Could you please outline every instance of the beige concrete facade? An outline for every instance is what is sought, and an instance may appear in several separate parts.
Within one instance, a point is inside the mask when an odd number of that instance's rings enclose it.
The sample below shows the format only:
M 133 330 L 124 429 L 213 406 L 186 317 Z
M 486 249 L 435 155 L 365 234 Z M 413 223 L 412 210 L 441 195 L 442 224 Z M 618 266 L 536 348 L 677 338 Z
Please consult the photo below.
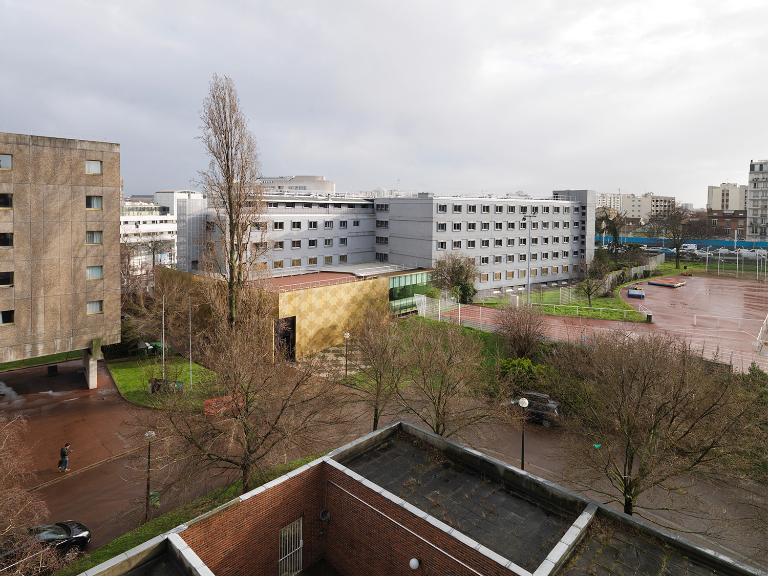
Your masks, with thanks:
M 0 287 L 0 311 L 14 311 L 12 323 L 0 324 L 0 362 L 29 358 L 60 352 L 90 348 L 95 341 L 105 344 L 120 342 L 119 227 L 120 223 L 120 150 L 118 144 L 4 133 L 0 133 L 0 155 L 5 155 L 5 168 L 0 169 L 0 195 L 10 194 L 12 207 L 0 208 L 0 233 L 12 232 L 12 246 L 0 246 L 0 272 L 13 272 L 12 285 Z M 101 173 L 86 173 L 86 161 L 101 161 Z M 86 243 L 87 231 L 102 232 L 102 243 Z M 89 265 L 91 276 L 98 276 L 98 266 L 102 267 L 101 278 L 87 279 Z M 87 202 L 100 204 L 100 208 L 86 208 Z M 101 201 L 85 200 L 89 197 L 100 197 Z

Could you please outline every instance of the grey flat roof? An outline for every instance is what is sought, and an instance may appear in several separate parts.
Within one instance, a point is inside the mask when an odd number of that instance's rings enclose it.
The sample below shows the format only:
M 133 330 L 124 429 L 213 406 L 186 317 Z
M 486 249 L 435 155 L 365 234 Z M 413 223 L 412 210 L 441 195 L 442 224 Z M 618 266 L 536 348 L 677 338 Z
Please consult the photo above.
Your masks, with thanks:
M 638 530 L 603 517 L 598 517 L 590 526 L 587 533 L 564 567 L 559 573 L 567 576 L 596 575 L 658 575 L 714 576 L 724 572 L 704 563 L 702 559 L 687 555 L 682 550 L 667 543 L 661 542 L 649 535 Z
M 398 432 L 373 449 L 343 463 L 347 467 L 501 555 L 533 573 L 575 520 L 579 514 L 553 508 L 550 503 L 536 501 L 529 495 L 515 491 L 502 483 L 484 477 L 477 472 L 452 461 L 441 452 L 424 444 L 419 439 Z
M 713 576 L 717 575 L 768 576 L 768 572 L 746 565 L 657 528 L 642 520 L 589 500 L 558 485 L 519 470 L 500 461 L 401 421 L 364 437 L 331 453 L 328 457 L 422 511 L 532 574 L 579 576 Z

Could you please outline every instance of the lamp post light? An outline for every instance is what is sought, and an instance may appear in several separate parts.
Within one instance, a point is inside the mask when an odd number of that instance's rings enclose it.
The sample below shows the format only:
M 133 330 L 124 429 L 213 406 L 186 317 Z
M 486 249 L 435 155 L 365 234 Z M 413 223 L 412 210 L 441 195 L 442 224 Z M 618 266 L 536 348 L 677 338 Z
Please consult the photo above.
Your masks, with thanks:
M 517 402 L 523 412 L 522 424 L 521 433 L 521 470 L 525 470 L 525 432 L 526 410 L 529 404 L 528 398 L 522 397 Z
M 145 524 L 149 520 L 150 510 L 150 500 L 151 494 L 150 490 L 151 484 L 151 448 L 152 442 L 156 437 L 156 433 L 150 429 L 149 431 L 145 432 L 144 436 L 147 441 L 147 469 L 146 482 L 145 505 L 145 516 L 144 520 Z
M 347 331 L 345 331 L 343 335 L 345 344 L 345 376 L 349 375 L 348 374 L 348 344 L 351 334 Z

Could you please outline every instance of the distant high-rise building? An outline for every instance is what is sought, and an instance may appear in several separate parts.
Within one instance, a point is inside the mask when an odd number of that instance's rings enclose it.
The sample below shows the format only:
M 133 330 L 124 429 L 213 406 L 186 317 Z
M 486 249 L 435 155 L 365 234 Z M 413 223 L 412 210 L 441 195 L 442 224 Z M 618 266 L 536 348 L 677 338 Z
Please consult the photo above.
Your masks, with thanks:
M 631 220 L 646 224 L 651 218 L 666 215 L 676 204 L 675 198 L 671 196 L 660 196 L 649 192 L 641 195 L 616 193 L 603 193 L 597 194 L 596 207 L 601 207 L 621 213 Z
M 0 361 L 6 362 L 83 349 L 86 378 L 90 388 L 96 388 L 96 354 L 100 346 L 120 342 L 120 306 L 119 241 L 121 181 L 119 144 L 6 133 L 0 133 Z
M 707 209 L 719 211 L 722 210 L 730 211 L 746 209 L 747 191 L 747 186 L 734 183 L 722 183 L 718 186 L 708 186 Z
M 747 212 L 747 240 L 766 240 L 768 236 L 768 160 L 751 160 L 749 170 Z

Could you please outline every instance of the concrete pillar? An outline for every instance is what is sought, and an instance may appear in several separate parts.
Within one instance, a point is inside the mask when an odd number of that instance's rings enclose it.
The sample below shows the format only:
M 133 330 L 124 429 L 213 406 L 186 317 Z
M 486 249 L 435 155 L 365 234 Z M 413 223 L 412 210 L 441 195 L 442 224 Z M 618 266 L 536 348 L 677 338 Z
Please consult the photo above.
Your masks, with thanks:
M 86 381 L 89 389 L 97 389 L 97 371 L 98 363 L 95 357 L 92 355 L 90 350 L 83 350 L 83 363 Z

